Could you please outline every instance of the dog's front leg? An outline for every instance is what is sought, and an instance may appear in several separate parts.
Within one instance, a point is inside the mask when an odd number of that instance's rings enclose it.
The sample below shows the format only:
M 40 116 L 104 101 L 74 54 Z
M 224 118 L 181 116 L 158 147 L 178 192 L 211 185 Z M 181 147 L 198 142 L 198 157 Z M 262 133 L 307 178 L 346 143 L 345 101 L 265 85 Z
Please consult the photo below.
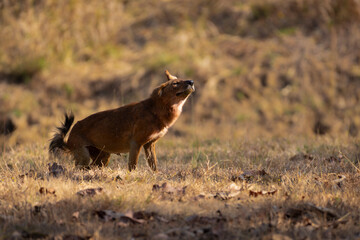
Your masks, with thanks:
M 128 166 L 129 166 L 129 171 L 135 170 L 136 168 L 141 147 L 142 146 L 135 141 L 133 139 L 130 144 L 130 150 Z
M 153 142 L 149 142 L 144 145 L 145 154 L 149 165 L 152 170 L 155 171 L 156 171 L 157 167 L 157 162 L 155 150 L 155 142 L 157 141 L 151 141 Z

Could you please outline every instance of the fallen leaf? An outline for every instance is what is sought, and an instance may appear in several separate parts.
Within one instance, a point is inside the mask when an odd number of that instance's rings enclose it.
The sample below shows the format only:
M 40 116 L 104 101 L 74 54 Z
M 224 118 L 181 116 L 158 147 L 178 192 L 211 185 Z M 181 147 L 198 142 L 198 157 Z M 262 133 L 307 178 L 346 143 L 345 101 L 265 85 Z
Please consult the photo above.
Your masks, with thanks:
M 145 220 L 143 219 L 138 219 L 134 217 L 134 213 L 131 211 L 128 212 L 124 214 L 125 215 L 120 216 L 119 221 L 122 222 L 126 223 L 141 224 L 145 222 Z
M 124 214 L 110 210 L 101 210 L 99 211 L 95 211 L 95 213 L 98 217 L 106 222 L 111 221 L 118 221 L 117 225 L 120 227 L 126 227 L 130 225 L 131 224 L 141 224 L 145 222 L 147 222 L 143 219 L 139 219 L 135 217 L 133 212 L 131 211 L 128 212 Z
M 229 190 L 232 191 L 238 191 L 242 190 L 242 186 L 239 186 L 235 183 L 231 183 L 228 187 Z
M 52 165 L 51 163 L 48 164 L 49 168 L 49 175 L 51 176 L 58 177 L 63 174 L 65 173 L 66 169 L 62 166 L 58 164 L 55 161 Z
M 119 213 L 116 212 L 111 210 L 98 210 L 100 211 L 95 211 L 95 213 L 98 217 L 106 222 L 111 221 L 115 221 L 118 217 L 119 219 Z
M 103 190 L 103 188 L 99 187 L 97 188 L 90 188 L 82 190 L 77 192 L 76 194 L 82 197 L 89 196 L 91 197 L 102 192 Z
M 161 193 L 161 196 L 162 200 L 170 200 L 172 201 L 175 196 L 181 197 L 179 199 L 179 201 L 181 201 L 183 196 L 185 195 L 187 186 L 176 188 L 165 182 L 162 185 L 154 184 L 152 190 L 153 192 L 157 192 Z
M 133 213 L 132 217 L 136 219 L 141 219 L 147 221 L 155 219 L 156 220 L 161 222 L 168 223 L 169 221 L 164 217 L 155 212 L 139 211 Z
M 349 220 L 350 215 L 351 217 L 351 212 L 348 212 L 348 213 L 336 220 L 333 224 L 334 225 L 344 224 L 348 222 Z
M 264 170 L 249 170 L 244 172 L 238 176 L 232 176 L 231 179 L 233 181 L 239 180 L 242 181 L 248 181 L 255 177 L 264 176 L 269 174 Z
M 77 211 L 73 213 L 72 216 L 72 220 L 74 221 L 78 221 L 79 219 L 79 213 L 80 215 L 79 211 Z
M 228 200 L 235 197 L 239 195 L 241 193 L 238 191 L 236 192 L 217 192 L 215 196 L 213 197 L 216 199 L 224 200 Z
M 178 193 L 185 194 L 186 186 L 182 188 L 176 188 L 165 182 L 161 186 L 157 184 L 153 185 L 153 191 L 162 191 L 162 192 L 171 194 Z
M 202 193 L 198 195 L 193 198 L 193 200 L 197 201 L 201 199 L 210 199 L 215 197 L 215 196 L 214 194 L 206 193 Z
M 249 190 L 249 196 L 257 197 L 258 196 L 270 195 L 274 195 L 277 191 L 277 188 L 276 190 L 268 191 L 257 191 Z
M 40 187 L 39 192 L 41 194 L 46 195 L 50 194 L 48 195 L 52 195 L 56 196 L 55 191 L 56 193 L 55 189 L 51 188 Z

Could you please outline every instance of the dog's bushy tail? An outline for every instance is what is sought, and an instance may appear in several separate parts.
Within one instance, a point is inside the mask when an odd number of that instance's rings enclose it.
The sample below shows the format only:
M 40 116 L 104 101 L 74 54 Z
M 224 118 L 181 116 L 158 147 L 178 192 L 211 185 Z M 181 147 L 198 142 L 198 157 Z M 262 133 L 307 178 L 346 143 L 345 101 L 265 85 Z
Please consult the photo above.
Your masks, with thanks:
M 66 135 L 70 129 L 74 121 L 74 117 L 73 113 L 68 113 L 70 114 L 65 113 L 65 120 L 62 124 L 62 126 L 57 128 L 58 131 L 55 133 L 53 138 L 51 139 L 49 147 L 49 153 L 53 155 L 56 155 L 59 150 L 65 151 L 66 149 L 67 151 L 67 146 L 64 140 L 64 139 Z

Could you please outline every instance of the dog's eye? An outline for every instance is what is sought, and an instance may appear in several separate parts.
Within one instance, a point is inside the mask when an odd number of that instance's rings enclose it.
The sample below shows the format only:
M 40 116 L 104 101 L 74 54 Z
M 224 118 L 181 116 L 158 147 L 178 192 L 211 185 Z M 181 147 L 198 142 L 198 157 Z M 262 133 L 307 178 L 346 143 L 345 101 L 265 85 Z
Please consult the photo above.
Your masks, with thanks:
M 174 87 L 177 87 L 178 85 L 178 83 L 172 83 L 173 88 Z

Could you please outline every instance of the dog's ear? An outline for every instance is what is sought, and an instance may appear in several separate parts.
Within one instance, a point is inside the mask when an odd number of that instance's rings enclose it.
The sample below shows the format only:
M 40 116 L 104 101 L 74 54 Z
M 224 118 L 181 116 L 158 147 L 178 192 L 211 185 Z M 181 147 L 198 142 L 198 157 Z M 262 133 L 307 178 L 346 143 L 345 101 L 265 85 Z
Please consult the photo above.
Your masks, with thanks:
M 161 97 L 162 96 L 163 88 L 164 87 L 160 87 L 157 92 L 158 96 Z
M 170 74 L 168 70 L 166 70 L 165 73 L 167 77 L 168 80 L 172 80 L 177 79 L 177 77 Z
M 165 89 L 166 83 L 163 84 L 153 90 L 151 97 L 161 97 L 163 92 L 164 87 Z

